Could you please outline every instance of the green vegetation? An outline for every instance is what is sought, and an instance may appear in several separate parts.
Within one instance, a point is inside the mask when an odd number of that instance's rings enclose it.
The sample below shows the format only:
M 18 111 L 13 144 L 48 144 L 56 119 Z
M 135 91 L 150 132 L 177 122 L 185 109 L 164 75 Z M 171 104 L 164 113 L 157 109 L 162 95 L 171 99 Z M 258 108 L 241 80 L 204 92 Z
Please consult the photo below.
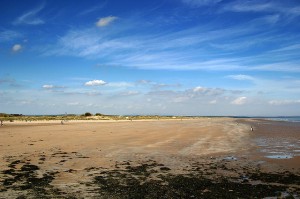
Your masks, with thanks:
M 86 117 L 91 116 L 93 115 L 89 112 L 87 112 L 84 114 Z
M 179 120 L 186 119 L 200 118 L 201 117 L 185 116 L 170 116 L 148 115 L 107 115 L 99 113 L 96 113 L 94 116 L 91 112 L 86 112 L 86 113 L 79 115 L 73 114 L 51 115 L 30 115 L 14 114 L 0 113 L 0 120 L 13 122 L 14 121 L 24 121 L 28 122 L 33 121 L 40 121 L 61 120 L 132 120 L 150 120 L 171 119 L 175 119 Z

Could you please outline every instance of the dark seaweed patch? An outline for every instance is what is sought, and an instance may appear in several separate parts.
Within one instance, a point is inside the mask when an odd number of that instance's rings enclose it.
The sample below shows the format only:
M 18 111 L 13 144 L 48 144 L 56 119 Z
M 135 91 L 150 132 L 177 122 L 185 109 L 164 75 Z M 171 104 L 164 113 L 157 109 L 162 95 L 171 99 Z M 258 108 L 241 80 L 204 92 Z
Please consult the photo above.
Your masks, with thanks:
M 285 184 L 300 184 L 300 176 L 296 175 L 292 173 L 287 172 L 281 173 L 266 173 L 258 172 L 250 175 L 250 178 L 254 180 L 259 180 L 265 182 L 273 182 Z
M 1 172 L 7 176 L 2 182 L 2 186 L 6 189 L 21 190 L 19 191 L 27 190 L 36 197 L 39 198 L 48 198 L 49 192 L 50 189 L 52 194 L 53 188 L 50 184 L 54 178 L 54 177 L 56 173 L 54 172 L 48 172 L 44 173 L 42 177 L 37 177 L 37 172 L 39 169 L 39 167 L 35 165 L 27 163 L 23 165 L 22 165 L 20 169 L 16 169 L 14 165 L 22 163 L 20 162 L 22 161 L 14 161 L 8 166 L 12 169 L 5 170 Z
M 45 161 L 47 159 L 44 157 L 40 157 L 39 160 L 41 161 Z
M 185 175 L 177 175 L 163 172 L 159 175 L 157 175 L 155 180 L 151 177 L 153 173 L 157 173 L 155 167 L 160 169 L 162 171 L 169 171 L 169 167 L 159 167 L 157 163 L 153 162 L 133 166 L 129 164 L 117 164 L 117 169 L 121 165 L 127 166 L 124 169 L 101 171 L 100 175 L 94 176 L 94 184 L 96 184 L 98 188 L 98 192 L 102 195 L 115 198 L 252 198 L 275 197 L 279 196 L 284 192 L 288 193 L 289 187 L 283 184 L 287 182 L 297 184 L 299 176 L 289 173 L 275 174 L 277 175 L 270 174 L 273 178 L 266 178 L 269 174 L 254 171 L 251 174 L 243 175 L 239 178 L 226 178 L 223 176 L 216 177 L 212 180 L 208 175 L 194 170 L 201 170 L 201 167 L 193 167 L 191 172 Z M 266 179 L 269 179 L 269 183 L 251 184 L 251 180 L 258 180 L 266 182 Z M 227 169 L 224 164 L 219 165 L 213 165 L 218 169 L 223 168 Z M 299 194 L 299 189 L 294 190 Z M 289 193 L 287 197 L 293 197 Z M 212 165 L 205 165 L 209 168 Z M 281 184 L 274 185 L 276 182 Z
M 16 165 L 24 162 L 20 160 L 17 160 L 12 162 L 8 165 L 8 167 L 13 168 L 15 168 Z
M 167 171 L 172 170 L 170 168 L 166 167 L 161 167 L 160 170 L 165 171 Z
M 136 178 L 130 175 L 124 178 L 124 174 L 120 175 L 114 172 L 106 172 L 106 176 L 96 176 L 93 181 L 98 184 L 100 193 L 105 195 L 112 196 L 119 198 L 257 198 L 257 196 L 261 197 L 276 196 L 279 191 L 285 191 L 287 187 L 283 186 L 265 185 L 262 184 L 256 185 L 236 183 L 225 179 L 215 182 L 207 178 L 196 176 L 174 175 L 168 175 L 166 176 L 160 175 L 161 180 L 151 180 L 153 179 L 142 180 L 142 178 Z
M 35 165 L 27 164 L 25 164 L 21 167 L 21 171 L 29 172 L 32 173 L 34 171 L 39 170 L 39 167 Z
M 185 174 L 174 174 L 171 169 L 162 164 L 159 164 L 152 160 L 142 162 L 116 162 L 114 170 L 110 170 L 106 168 L 98 167 L 91 167 L 84 169 L 92 181 L 79 181 L 80 186 L 86 186 L 79 190 L 73 187 L 75 192 L 70 194 L 56 188 L 50 184 L 53 180 L 57 172 L 46 172 L 40 177 L 36 174 L 41 172 L 38 166 L 20 161 L 15 161 L 9 164 L 10 168 L 1 172 L 5 178 L 1 181 L 0 192 L 4 192 L 10 189 L 27 192 L 22 193 L 24 197 L 35 198 L 79 198 L 87 194 L 91 194 L 95 198 L 176 198 L 206 198 L 210 199 L 215 198 L 252 198 L 279 197 L 282 193 L 286 194 L 285 198 L 293 198 L 292 194 L 298 197 L 300 190 L 295 185 L 299 185 L 299 176 L 290 172 L 274 173 L 263 173 L 258 169 L 254 170 L 248 169 L 240 170 L 228 168 L 223 164 L 192 164 L 192 167 L 184 167 Z M 209 167 L 213 167 L 224 172 L 228 172 L 228 169 L 239 173 L 239 175 L 232 177 L 222 175 L 210 174 L 216 172 L 215 168 L 213 170 Z M 76 174 L 78 171 L 68 168 L 65 172 Z

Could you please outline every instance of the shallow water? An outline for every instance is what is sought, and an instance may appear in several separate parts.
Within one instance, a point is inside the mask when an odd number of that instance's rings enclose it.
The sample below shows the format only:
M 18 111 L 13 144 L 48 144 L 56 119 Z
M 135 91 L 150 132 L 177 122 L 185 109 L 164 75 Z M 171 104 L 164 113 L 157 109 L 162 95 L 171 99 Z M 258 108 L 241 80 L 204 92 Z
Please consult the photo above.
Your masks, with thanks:
M 271 159 L 289 159 L 293 158 L 293 156 L 289 154 L 281 154 L 283 155 L 279 154 L 275 154 L 277 155 L 272 155 L 264 156 Z
M 282 138 L 262 137 L 260 138 L 256 138 L 255 142 L 258 147 L 259 145 L 259 151 L 265 155 L 263 156 L 269 158 L 274 159 L 288 159 L 292 158 L 296 156 L 300 156 L 300 141 L 289 138 Z
M 226 156 L 228 157 L 224 157 L 223 160 L 237 160 L 237 158 L 233 156 Z

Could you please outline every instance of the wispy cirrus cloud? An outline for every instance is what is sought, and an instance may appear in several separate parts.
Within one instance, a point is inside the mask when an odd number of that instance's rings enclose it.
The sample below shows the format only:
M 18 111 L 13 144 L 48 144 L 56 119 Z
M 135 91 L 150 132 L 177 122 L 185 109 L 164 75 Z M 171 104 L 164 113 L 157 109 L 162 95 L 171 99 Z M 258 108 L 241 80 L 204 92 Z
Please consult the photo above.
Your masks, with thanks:
M 111 36 L 109 32 L 101 31 L 100 33 L 98 30 L 91 28 L 87 29 L 81 30 L 72 30 L 68 32 L 64 37 L 60 37 L 56 45 L 49 48 L 44 49 L 42 54 L 49 56 L 57 55 L 61 56 L 68 55 L 79 57 L 97 59 L 105 57 L 109 57 L 109 56 L 121 51 L 130 49 L 134 49 L 136 45 L 136 42 L 130 42 L 126 41 L 126 38 L 119 38 Z
M 270 103 L 268 104 L 273 105 L 279 106 L 284 105 L 291 105 L 300 104 L 300 100 L 272 100 L 268 102 Z
M 127 87 L 132 87 L 135 85 L 133 83 L 127 82 L 111 82 L 107 84 L 107 86 L 112 87 L 118 88 Z
M 218 3 L 222 1 L 223 0 L 181 0 L 183 3 L 188 5 L 191 6 L 197 7 L 202 6 L 213 5 Z
M 83 16 L 81 15 L 87 15 L 98 11 L 105 7 L 105 6 L 107 2 L 106 1 L 101 4 L 96 6 L 93 6 L 85 10 L 84 10 L 77 15 Z
M 19 33 L 15 31 L 9 30 L 3 30 L 5 31 L 1 31 L 0 34 L 0 42 L 13 41 L 11 40 L 19 39 L 22 35 Z
M 239 1 L 234 1 L 225 5 L 223 8 L 224 11 L 243 12 L 254 12 L 275 13 L 279 13 L 286 16 L 300 16 L 300 11 L 299 13 L 300 8 L 299 6 L 281 2 L 282 1 L 274 1 L 262 0 L 264 1 L 258 0 L 249 1 L 237 0 Z
M 40 25 L 45 23 L 44 20 L 43 20 L 36 15 L 45 7 L 45 4 L 43 4 L 25 13 L 16 19 L 13 23 L 15 25 Z
M 228 4 L 224 7 L 225 10 L 239 12 L 255 12 L 270 11 L 275 9 L 275 7 L 277 11 L 277 5 L 276 5 L 273 3 L 266 1 L 258 1 L 254 0 L 256 1 L 234 1 Z
M 145 34 L 138 34 L 143 27 L 136 26 L 129 23 L 120 23 L 117 29 L 100 29 L 94 28 L 80 29 L 73 29 L 69 31 L 57 41 L 57 44 L 44 50 L 44 55 L 57 55 L 59 56 L 68 55 L 98 60 L 104 65 L 111 66 L 121 66 L 141 69 L 164 70 L 197 70 L 220 71 L 230 71 L 234 70 L 241 71 L 259 70 L 288 71 L 299 71 L 298 63 L 295 63 L 295 59 L 291 59 L 290 63 L 287 61 L 291 56 L 296 57 L 300 54 L 295 47 L 275 57 L 276 50 L 282 48 L 287 44 L 281 39 L 284 35 L 266 31 L 262 32 L 262 28 L 271 23 L 275 23 L 278 17 L 274 14 L 269 21 L 263 17 L 253 20 L 248 24 L 239 24 L 225 28 L 218 28 L 207 26 L 197 26 L 181 30 L 169 32 L 168 31 L 157 34 L 150 31 Z M 259 52 L 257 46 L 263 46 L 265 47 Z M 133 35 L 128 33 L 133 31 L 137 33 Z M 150 27 L 155 30 L 155 24 Z M 297 36 L 293 36 L 295 41 Z M 253 60 L 263 60 L 255 62 Z
M 251 67 L 251 70 L 256 71 L 268 71 L 285 72 L 300 72 L 299 64 L 299 60 L 298 62 L 292 61 L 279 61 L 279 62 L 264 64 L 258 64 L 254 66 Z
M 247 75 L 240 74 L 238 75 L 233 75 L 225 76 L 228 78 L 238 80 L 251 80 L 249 81 L 256 79 L 254 77 Z

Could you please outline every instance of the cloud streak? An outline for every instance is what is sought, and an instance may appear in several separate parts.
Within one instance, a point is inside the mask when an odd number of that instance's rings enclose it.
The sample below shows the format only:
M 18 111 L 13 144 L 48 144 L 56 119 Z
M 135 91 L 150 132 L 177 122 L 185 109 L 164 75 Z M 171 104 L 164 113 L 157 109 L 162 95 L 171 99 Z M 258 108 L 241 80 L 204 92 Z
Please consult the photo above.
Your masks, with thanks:
M 203 6 L 214 5 L 222 1 L 223 0 L 182 0 L 183 3 L 189 5 L 189 6 L 198 7 Z
M 251 80 L 249 81 L 256 79 L 252 77 L 253 76 L 238 74 L 240 75 L 230 75 L 226 77 L 231 79 L 238 80 L 243 80 L 241 81 L 246 80 Z
M 42 86 L 42 88 L 47 90 L 56 89 L 61 89 L 66 87 L 62 86 L 58 86 L 50 84 L 46 84 Z
M 274 13 L 279 13 L 283 15 L 294 16 L 299 16 L 300 14 L 299 9 L 300 11 L 300 7 L 296 5 L 296 6 L 290 5 L 292 4 L 283 3 L 279 1 L 264 1 L 266 0 L 260 1 L 261 0 L 246 1 L 238 0 L 228 4 L 224 7 L 224 10 L 228 11 L 239 12 L 253 12 Z
M 14 40 L 20 38 L 22 35 L 19 33 L 15 31 L 9 30 L 3 30 L 5 31 L 1 31 L 0 34 L 0 42 L 5 42 Z
M 289 48 L 285 44 L 281 44 L 279 38 L 282 34 L 277 36 L 272 33 L 266 32 L 261 33 L 261 28 L 266 26 L 264 19 L 260 19 L 261 23 L 253 22 L 247 25 L 241 24 L 223 29 L 214 29 L 211 27 L 194 27 L 180 31 L 167 32 L 160 34 L 150 33 L 141 35 L 137 34 L 141 30 L 138 27 L 126 24 L 120 24 L 118 30 L 110 30 L 106 29 L 102 31 L 92 28 L 78 30 L 74 29 L 66 33 L 64 36 L 60 37 L 57 44 L 49 49 L 45 49 L 44 54 L 49 55 L 68 55 L 99 60 L 105 65 L 121 66 L 141 69 L 164 70 L 197 70 L 220 71 L 230 71 L 234 70 L 243 71 L 300 71 L 298 64 L 293 61 L 289 63 L 285 60 L 299 56 L 299 51 L 297 45 L 283 52 L 284 48 Z M 275 46 L 258 53 L 250 54 L 247 52 L 255 51 L 257 45 L 263 44 L 269 46 Z M 110 25 L 112 18 L 107 18 L 102 25 Z M 128 35 L 128 32 L 135 31 L 137 32 L 134 36 Z M 263 62 L 253 64 L 253 60 L 260 60 L 260 58 Z M 279 56 L 278 49 L 282 49 Z
M 37 15 L 45 6 L 45 4 L 43 4 L 25 13 L 16 19 L 13 23 L 15 25 L 40 25 L 45 23 L 44 20 L 40 19 Z
M 268 102 L 270 103 L 268 104 L 277 106 L 286 105 L 295 105 L 300 104 L 300 100 L 272 100 Z

